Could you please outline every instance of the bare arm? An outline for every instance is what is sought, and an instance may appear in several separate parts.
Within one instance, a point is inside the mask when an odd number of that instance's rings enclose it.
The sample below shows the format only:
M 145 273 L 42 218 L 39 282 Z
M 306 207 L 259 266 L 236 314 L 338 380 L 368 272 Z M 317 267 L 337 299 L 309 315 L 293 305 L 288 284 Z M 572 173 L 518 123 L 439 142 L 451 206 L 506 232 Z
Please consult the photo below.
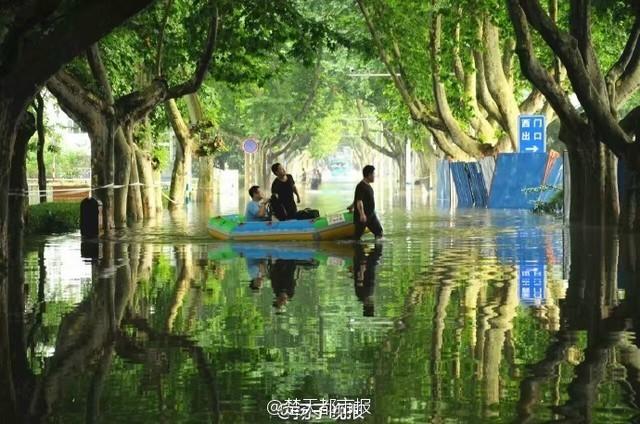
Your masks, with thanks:
M 293 191 L 297 197 L 297 202 L 300 203 L 300 196 L 298 192 L 297 188 L 294 184 L 293 189 Z
M 262 203 L 259 210 L 257 214 L 258 217 L 265 217 L 267 213 L 267 202 L 263 202 L 265 203 Z
M 363 203 L 361 200 L 358 200 L 356 204 L 360 217 L 360 221 L 365 223 L 367 218 L 364 212 Z

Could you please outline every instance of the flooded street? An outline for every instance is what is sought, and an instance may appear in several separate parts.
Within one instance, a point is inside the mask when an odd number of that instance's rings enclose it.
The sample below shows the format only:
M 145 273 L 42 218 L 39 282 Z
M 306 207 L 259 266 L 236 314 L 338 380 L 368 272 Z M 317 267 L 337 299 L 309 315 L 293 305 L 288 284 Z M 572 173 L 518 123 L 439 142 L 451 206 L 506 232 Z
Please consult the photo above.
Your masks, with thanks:
M 536 422 L 554 420 L 627 422 L 637 416 L 640 385 L 640 352 L 636 344 L 638 279 L 633 241 L 581 234 L 573 237 L 560 220 L 523 211 L 469 210 L 442 210 L 432 207 L 418 186 L 407 195 L 375 187 L 386 240 L 376 245 L 369 234 L 363 243 L 339 242 L 307 243 L 226 243 L 214 241 L 206 234 L 206 212 L 166 215 L 159 224 L 131 230 L 106 243 L 82 246 L 79 233 L 27 241 L 24 302 L 12 302 L 10 330 L 27 341 L 23 359 L 14 361 L 14 372 L 24 372 L 23 397 L 33 419 L 62 423 L 83 422 L 219 422 L 236 423 L 280 422 L 266 411 L 271 399 L 370 399 L 370 414 L 365 415 L 365 422 Z M 350 203 L 352 185 L 328 182 L 321 192 L 302 192 L 303 202 L 329 214 Z M 90 250 L 98 250 L 99 260 L 81 258 Z

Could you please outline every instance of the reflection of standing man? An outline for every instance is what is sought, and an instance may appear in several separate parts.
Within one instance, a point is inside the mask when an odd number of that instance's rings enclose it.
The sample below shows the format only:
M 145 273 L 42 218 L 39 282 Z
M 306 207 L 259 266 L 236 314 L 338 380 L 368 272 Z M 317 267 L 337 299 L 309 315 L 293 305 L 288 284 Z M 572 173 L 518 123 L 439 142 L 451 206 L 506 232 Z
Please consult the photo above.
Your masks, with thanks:
M 354 278 L 354 287 L 355 293 L 358 298 L 363 304 L 363 316 L 374 316 L 374 303 L 375 277 L 376 267 L 382 254 L 382 244 L 376 244 L 373 250 L 367 255 L 365 252 L 365 247 L 361 244 L 354 244 L 353 274 Z
M 285 307 L 288 302 L 293 296 L 295 292 L 296 280 L 295 276 L 296 268 L 296 260 L 291 260 L 279 259 L 271 264 L 269 276 L 271 281 L 272 287 L 275 297 L 273 305 L 276 309 L 276 312 L 281 313 L 286 311 Z
M 356 229 L 354 239 L 359 240 L 367 227 L 375 236 L 376 240 L 382 239 L 383 234 L 383 230 L 375 212 L 375 207 L 374 192 L 371 184 L 375 179 L 375 168 L 371 165 L 366 165 L 363 169 L 363 180 L 356 186 L 353 203 L 347 208 L 351 211 L 355 210 L 354 217 L 354 222 Z

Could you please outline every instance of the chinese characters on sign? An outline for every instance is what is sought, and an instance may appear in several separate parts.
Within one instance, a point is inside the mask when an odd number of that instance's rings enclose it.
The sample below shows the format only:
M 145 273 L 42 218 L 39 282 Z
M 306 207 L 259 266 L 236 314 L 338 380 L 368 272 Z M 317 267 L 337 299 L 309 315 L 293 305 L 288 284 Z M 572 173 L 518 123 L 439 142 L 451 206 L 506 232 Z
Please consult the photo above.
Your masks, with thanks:
M 545 298 L 545 266 L 542 264 L 534 262 L 521 262 L 519 269 L 519 293 L 520 299 L 523 303 L 533 305 L 541 305 Z
M 522 153 L 530 153 L 545 152 L 546 148 L 546 122 L 544 115 L 519 115 L 518 128 L 519 151 Z
M 310 420 L 327 418 L 333 420 L 363 420 L 366 415 L 370 414 L 370 399 L 345 399 L 288 399 L 283 401 L 277 400 L 271 400 L 267 405 L 267 412 L 272 416 L 276 416 L 283 420 L 306 421 Z

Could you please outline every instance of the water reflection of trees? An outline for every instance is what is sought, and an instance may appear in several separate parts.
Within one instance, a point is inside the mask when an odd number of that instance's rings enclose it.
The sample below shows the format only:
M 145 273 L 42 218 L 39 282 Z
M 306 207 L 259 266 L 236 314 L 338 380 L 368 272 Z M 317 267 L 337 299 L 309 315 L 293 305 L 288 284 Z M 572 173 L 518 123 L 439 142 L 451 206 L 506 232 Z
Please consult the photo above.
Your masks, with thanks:
M 571 270 L 566 294 L 561 288 L 558 269 L 548 274 L 546 298 L 541 305 L 524 309 L 518 296 L 518 261 L 505 261 L 480 246 L 491 246 L 492 238 L 467 244 L 455 238 L 438 244 L 386 245 L 383 262 L 376 268 L 376 320 L 394 315 L 395 325 L 377 333 L 366 328 L 353 332 L 346 326 L 347 317 L 361 314 L 357 298 L 359 286 L 336 284 L 336 274 L 343 273 L 346 282 L 352 277 L 346 269 L 325 266 L 304 270 L 289 314 L 274 316 L 271 293 L 265 293 L 264 302 L 252 296 L 243 281 L 244 259 L 238 267 L 200 261 L 197 246 L 103 243 L 101 260 L 95 264 L 93 282 L 80 303 L 68 307 L 60 320 L 52 324 L 46 308 L 56 308 L 55 303 L 44 304 L 45 263 L 37 261 L 26 302 L 24 285 L 6 295 L 7 338 L 1 344 L 11 362 L 1 362 L 3 374 L 12 376 L 14 397 L 5 397 L 22 416 L 36 422 L 54 416 L 62 420 L 73 411 L 83 410 L 88 421 L 97 420 L 108 401 L 124 409 L 143 402 L 145 418 L 177 418 L 176 403 L 215 422 L 226 404 L 239 411 L 224 413 L 228 421 L 263 415 L 260 409 L 270 397 L 317 397 L 325 393 L 352 393 L 372 397 L 376 416 L 405 418 L 413 412 L 416 422 L 429 422 L 453 416 L 471 421 L 480 418 L 522 422 L 567 418 L 579 421 L 597 421 L 613 407 L 637 410 L 640 390 L 640 355 L 633 334 L 638 327 L 638 240 L 583 232 L 572 234 Z M 41 344 L 55 345 L 54 354 L 42 361 Z M 243 402 L 235 398 L 251 398 L 250 413 L 242 412 Z M 628 279 L 624 298 L 616 288 L 624 278 Z M 366 253 L 373 269 L 375 249 Z M 367 263 L 355 250 L 356 263 Z M 348 292 L 357 308 L 343 298 Z M 113 391 L 122 384 L 122 394 Z
M 111 371 L 115 357 L 143 365 L 152 373 L 168 373 L 167 367 L 161 366 L 178 351 L 185 352 L 194 364 L 202 385 L 207 393 L 205 405 L 209 408 L 209 418 L 215 422 L 219 417 L 219 402 L 213 365 L 200 346 L 186 336 L 171 333 L 178 310 L 183 306 L 184 295 L 194 277 L 194 262 L 191 256 L 191 246 L 175 246 L 176 276 L 175 285 L 165 311 L 162 326 L 154 326 L 149 321 L 153 304 L 138 289 L 152 278 L 154 246 L 106 242 L 101 245 L 102 257 L 93 264 L 93 283 L 82 301 L 60 319 L 55 336 L 54 354 L 34 369 L 34 358 L 37 344 L 42 341 L 37 333 L 41 330 L 44 308 L 44 287 L 46 275 L 43 263 L 43 248 L 38 252 L 40 267 L 37 309 L 25 319 L 25 280 L 9 294 L 7 303 L 10 307 L 9 337 L 3 339 L 3 348 L 10 352 L 11 362 L 2 362 L 3 371 L 12 376 L 16 395 L 3 397 L 3 411 L 14 411 L 9 422 L 39 422 L 51 414 L 57 404 L 65 404 L 68 400 L 67 392 L 74 379 L 87 380 L 85 398 L 75 404 L 84 406 L 87 422 L 96 422 L 100 414 L 100 399 L 107 379 Z
M 620 243 L 613 237 L 585 231 L 572 233 L 571 271 L 566 294 L 554 287 L 556 276 L 548 275 L 547 300 L 531 309 L 519 305 L 517 265 L 499 262 L 494 256 L 482 256 L 476 248 L 442 249 L 428 259 L 431 265 L 407 294 L 405 303 L 404 332 L 390 334 L 382 349 L 376 376 L 377 386 L 375 404 L 382 415 L 389 417 L 406 417 L 408 410 L 413 410 L 419 419 L 432 422 L 454 415 L 461 419 L 496 418 L 525 422 L 564 417 L 579 421 L 596 421 L 613 408 L 623 415 L 638 408 L 640 352 L 631 331 L 637 332 L 638 304 L 637 281 L 629 281 L 623 298 L 619 296 L 618 283 L 620 274 L 636 280 L 638 270 L 637 239 L 624 238 Z

